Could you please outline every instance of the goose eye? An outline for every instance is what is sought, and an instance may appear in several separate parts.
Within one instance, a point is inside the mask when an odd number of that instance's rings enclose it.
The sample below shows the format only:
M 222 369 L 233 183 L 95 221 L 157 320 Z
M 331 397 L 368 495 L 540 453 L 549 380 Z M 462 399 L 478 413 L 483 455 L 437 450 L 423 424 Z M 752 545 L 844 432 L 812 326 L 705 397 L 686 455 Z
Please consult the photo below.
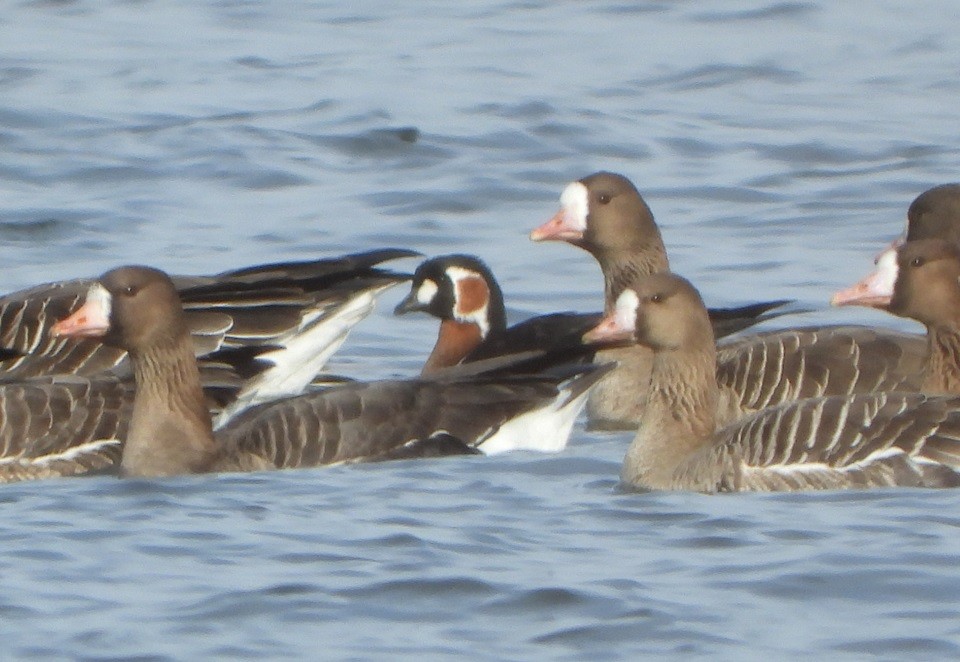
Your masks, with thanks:
M 650 301 L 654 303 L 659 303 L 663 301 L 663 295 L 659 293 L 655 293 L 657 294 L 653 294 L 650 298 Z
M 910 265 L 913 267 L 919 267 L 924 263 L 923 258 L 919 257 L 918 257 L 911 259 Z
M 611 198 L 609 194 L 603 193 L 602 193 L 598 195 L 598 201 L 602 204 L 606 205 L 605 204 L 609 203 Z
M 137 292 L 136 288 L 132 285 L 128 285 L 123 288 L 123 294 L 127 296 L 132 296 Z

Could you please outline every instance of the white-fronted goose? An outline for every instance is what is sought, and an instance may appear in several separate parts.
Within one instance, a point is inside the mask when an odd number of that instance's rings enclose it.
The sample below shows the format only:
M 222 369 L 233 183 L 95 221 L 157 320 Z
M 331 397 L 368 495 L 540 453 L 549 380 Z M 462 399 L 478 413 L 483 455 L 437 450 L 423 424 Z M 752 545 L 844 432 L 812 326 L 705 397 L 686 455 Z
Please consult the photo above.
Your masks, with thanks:
M 476 256 L 454 254 L 430 258 L 419 265 L 412 278 L 410 293 L 395 307 L 395 315 L 418 311 L 428 313 L 441 320 L 437 341 L 421 372 L 424 376 L 444 367 L 523 352 L 560 352 L 570 350 L 579 358 L 591 359 L 593 354 L 582 349 L 581 336 L 599 321 L 601 315 L 565 312 L 534 317 L 507 328 L 505 306 L 502 291 L 489 267 Z
M 235 413 L 255 403 L 302 391 L 356 323 L 370 312 L 380 291 L 409 277 L 376 268 L 383 260 L 412 255 L 408 250 L 389 249 L 310 262 L 258 266 L 210 277 L 179 278 L 177 283 L 192 307 L 187 314 L 195 352 L 201 354 L 200 371 L 207 406 L 220 426 Z M 0 330 L 6 331 L 9 346 L 38 347 L 36 356 L 7 352 L 7 372 L 0 375 L 0 482 L 115 469 L 132 411 L 134 385 L 121 349 L 105 347 L 97 341 L 58 338 L 53 341 L 32 337 L 53 325 L 52 314 L 80 298 L 82 280 L 37 287 L 5 298 L 0 311 Z M 22 378 L 22 374 L 40 374 L 59 369 L 76 369 L 80 374 Z
M 409 278 L 378 267 L 384 261 L 420 255 L 413 251 L 392 248 L 311 261 L 270 264 L 234 270 L 211 276 L 174 276 L 182 300 L 198 357 L 218 352 L 217 360 L 246 362 L 257 354 L 264 367 L 283 361 L 289 339 L 322 336 L 313 345 L 315 349 L 324 345 L 323 328 L 327 319 L 350 303 L 357 313 L 351 316 L 356 322 L 371 310 L 374 297 L 385 288 Z M 81 304 L 92 281 L 82 279 L 41 285 L 0 297 L 0 379 L 8 380 L 55 374 L 94 375 L 113 368 L 124 361 L 125 351 L 93 341 L 50 337 L 49 326 Z M 341 342 L 346 335 L 334 330 L 329 336 Z M 296 348 L 286 355 L 304 354 Z M 299 364 L 303 356 L 298 356 L 291 362 Z
M 883 334 L 865 327 L 843 326 L 788 329 L 740 339 L 721 348 L 718 375 L 727 387 L 721 406 L 722 420 L 801 397 L 918 387 L 924 350 L 922 340 L 907 334 Z M 609 312 L 623 286 L 637 276 L 668 271 L 668 263 L 660 232 L 646 203 L 631 182 L 621 175 L 601 171 L 567 186 L 561 197 L 561 209 L 550 221 L 530 233 L 533 240 L 564 240 L 589 252 L 599 261 L 605 282 L 605 310 Z M 622 366 L 593 391 L 587 408 L 593 424 L 599 427 L 634 428 L 641 419 L 643 398 L 637 396 L 649 383 L 650 350 L 639 346 L 599 352 L 599 360 L 618 360 Z M 743 329 L 769 308 L 765 303 L 743 316 L 731 315 L 735 330 Z M 711 314 L 716 337 L 717 324 Z
M 776 491 L 904 486 L 943 487 L 960 485 L 960 398 L 891 392 L 811 398 L 766 409 L 717 430 L 716 416 L 720 389 L 715 378 L 716 346 L 707 314 L 697 291 L 684 278 L 665 273 L 635 279 L 618 298 L 612 311 L 585 339 L 595 341 L 631 336 L 653 350 L 653 364 L 642 422 L 624 460 L 621 481 L 639 489 L 669 489 L 707 492 L 740 491 Z
M 592 366 L 564 367 L 554 374 L 509 377 L 459 376 L 449 371 L 436 379 L 355 383 L 261 405 L 240 413 L 214 434 L 202 395 L 199 377 L 182 308 L 170 279 L 160 271 L 143 267 L 124 267 L 107 272 L 91 287 L 84 306 L 51 329 L 57 335 L 100 337 L 129 351 L 137 385 L 130 429 L 122 451 L 121 474 L 150 476 L 200 472 L 275 469 L 377 459 L 404 454 L 409 445 L 454 442 L 492 453 L 535 442 L 563 447 L 578 409 L 567 405 L 584 401 L 589 389 L 606 370 Z M 559 408 L 571 413 L 562 417 L 552 416 Z
M 878 259 L 876 270 L 846 291 L 835 295 L 835 302 L 841 305 L 860 305 L 879 308 L 900 316 L 914 318 L 927 328 L 927 352 L 921 387 L 922 392 L 930 394 L 960 394 L 960 245 L 940 239 L 911 240 L 896 248 L 887 249 Z
M 889 247 L 880 253 L 874 260 L 877 268 L 872 274 L 853 285 L 835 293 L 831 299 L 832 305 L 846 305 L 851 302 L 855 305 L 871 305 L 864 298 L 862 289 L 879 285 L 871 283 L 869 279 L 893 276 L 896 260 L 895 249 L 909 241 L 936 239 L 947 241 L 960 246 L 960 184 L 951 183 L 933 187 L 923 192 L 913 200 L 908 209 L 906 226 L 901 235 L 895 238 Z M 885 287 L 889 290 L 893 284 L 891 280 Z

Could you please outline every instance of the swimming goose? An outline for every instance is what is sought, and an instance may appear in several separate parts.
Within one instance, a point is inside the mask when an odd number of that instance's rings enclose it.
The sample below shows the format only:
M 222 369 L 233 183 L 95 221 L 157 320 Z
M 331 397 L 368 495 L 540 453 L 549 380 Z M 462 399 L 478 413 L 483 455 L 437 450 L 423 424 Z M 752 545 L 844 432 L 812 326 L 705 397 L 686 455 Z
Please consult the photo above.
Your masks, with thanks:
M 280 367 L 272 372 L 284 372 L 301 363 L 305 354 L 340 345 L 350 327 L 371 311 L 374 299 L 384 289 L 409 278 L 378 267 L 384 261 L 420 255 L 406 249 L 385 249 L 312 261 L 268 264 L 224 272 L 213 276 L 174 276 L 187 316 L 187 322 L 199 357 L 215 353 L 219 361 L 246 363 L 257 354 L 261 368 Z M 93 341 L 55 338 L 48 333 L 51 325 L 81 303 L 92 281 L 81 279 L 45 284 L 0 297 L 0 379 L 7 380 L 54 374 L 94 375 L 117 367 L 124 359 L 125 351 Z M 288 346 L 294 338 L 311 349 Z
M 96 337 L 130 352 L 137 388 L 130 427 L 122 452 L 121 475 L 156 476 L 214 471 L 239 471 L 287 468 L 381 459 L 403 454 L 411 445 L 452 442 L 487 452 L 507 450 L 532 440 L 562 448 L 571 430 L 575 415 L 543 425 L 541 414 L 552 414 L 571 402 L 583 402 L 590 387 L 605 373 L 605 367 L 583 366 L 562 368 L 556 374 L 509 377 L 459 376 L 451 371 L 435 379 L 354 383 L 260 405 L 240 413 L 214 433 L 203 399 L 199 378 L 183 310 L 172 282 L 163 272 L 144 267 L 122 267 L 106 273 L 90 289 L 84 306 L 52 328 L 57 336 Z
M 870 328 L 851 326 L 824 326 L 768 332 L 739 339 L 720 348 L 718 375 L 728 388 L 721 402 L 721 421 L 727 421 L 753 411 L 801 397 L 918 387 L 925 343 L 911 334 L 886 334 Z M 590 252 L 600 263 L 605 282 L 605 311 L 609 312 L 625 284 L 640 275 L 668 271 L 668 262 L 660 233 L 650 210 L 633 184 L 621 175 L 601 171 L 568 185 L 561 196 L 561 210 L 549 221 L 531 233 L 533 241 L 553 239 L 565 241 Z M 618 360 L 622 367 L 593 390 L 587 409 L 594 427 L 635 428 L 643 416 L 641 392 L 647 387 L 651 353 L 646 347 L 640 346 L 601 351 L 598 360 Z M 736 331 L 744 328 L 770 307 L 760 303 L 756 309 L 732 309 L 731 321 Z M 748 310 L 748 315 L 736 316 L 737 310 Z
M 583 347 L 581 336 L 599 321 L 601 314 L 564 312 L 533 317 L 507 328 L 502 291 L 488 266 L 473 255 L 447 255 L 428 259 L 418 267 L 411 282 L 411 291 L 394 311 L 399 314 L 415 311 L 427 312 L 442 320 L 434 348 L 423 369 L 424 376 L 439 368 L 520 352 L 542 352 L 557 360 L 565 353 L 572 361 L 592 360 L 598 348 Z M 595 390 L 603 390 L 607 396 L 603 403 L 609 407 L 612 398 L 617 402 L 616 411 L 629 414 L 624 420 L 593 416 L 590 427 L 608 429 L 635 428 L 640 416 L 632 389 L 608 388 L 601 384 Z M 620 359 L 639 373 L 649 355 L 644 349 L 600 349 L 601 357 Z M 618 380 L 615 374 L 605 381 L 617 380 L 614 386 L 625 382 L 622 370 Z M 743 364 L 747 370 L 756 369 L 760 360 Z M 532 360 L 524 369 L 533 370 L 539 364 Z M 768 393 L 750 394 L 758 401 Z M 713 326 L 716 331 L 725 327 L 725 321 Z M 742 379 L 742 369 L 730 379 Z M 774 347 L 765 347 L 770 354 Z
M 680 276 L 664 273 L 633 279 L 618 297 L 612 310 L 584 339 L 592 342 L 632 337 L 654 352 L 650 387 L 646 392 L 645 414 L 623 463 L 621 481 L 638 489 L 707 491 L 779 491 L 904 486 L 941 487 L 960 486 L 960 398 L 893 392 L 809 398 L 765 409 L 717 430 L 716 415 L 720 390 L 715 377 L 716 346 L 707 314 L 697 290 Z
M 893 274 L 892 269 L 896 260 L 895 249 L 909 241 L 932 239 L 939 239 L 960 245 L 960 184 L 945 184 L 930 188 L 915 198 L 908 208 L 906 228 L 874 261 L 877 266 L 876 277 Z M 851 302 L 855 305 L 868 305 L 861 290 L 870 286 L 870 277 L 866 277 L 857 283 L 834 294 L 830 303 L 839 306 L 846 305 Z
M 308 262 L 256 266 L 211 277 L 177 277 L 177 283 L 192 309 L 187 313 L 195 353 L 200 354 L 200 372 L 207 409 L 216 416 L 215 426 L 223 425 L 231 416 L 255 403 L 302 391 L 355 324 L 371 311 L 378 293 L 408 277 L 377 268 L 381 261 L 414 254 L 398 248 Z M 115 470 L 132 409 L 134 386 L 123 350 L 103 346 L 98 342 L 33 337 L 53 325 L 52 315 L 82 297 L 83 280 L 36 287 L 4 298 L 0 323 L 8 346 L 37 347 L 36 356 L 8 352 L 7 371 L 0 375 L 0 482 Z M 76 368 L 79 374 L 55 374 L 39 377 L 22 376 Z
M 454 254 L 430 258 L 419 265 L 412 278 L 410 293 L 394 308 L 397 315 L 413 312 L 425 312 L 441 320 L 437 341 L 422 370 L 422 375 L 428 375 L 442 368 L 498 356 L 530 351 L 546 352 L 572 350 L 578 357 L 591 358 L 591 353 L 582 351 L 581 336 L 599 321 L 601 315 L 566 312 L 533 317 L 507 328 L 505 304 L 500 286 L 488 266 L 476 256 Z
M 922 392 L 932 394 L 960 394 L 960 279 L 960 245 L 940 239 L 909 240 L 897 248 L 891 247 L 878 257 L 876 270 L 849 289 L 849 294 L 841 299 L 842 305 L 860 305 L 882 309 L 903 317 L 914 318 L 927 328 L 927 350 L 921 387 Z

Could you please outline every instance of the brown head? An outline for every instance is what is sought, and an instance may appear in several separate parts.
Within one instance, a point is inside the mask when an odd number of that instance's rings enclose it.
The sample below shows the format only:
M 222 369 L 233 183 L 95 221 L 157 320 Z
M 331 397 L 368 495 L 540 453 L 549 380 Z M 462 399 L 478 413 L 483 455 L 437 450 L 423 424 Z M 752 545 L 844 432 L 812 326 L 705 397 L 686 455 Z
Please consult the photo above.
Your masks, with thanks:
M 700 351 L 707 347 L 713 348 L 715 342 L 709 316 L 698 291 L 685 278 L 669 273 L 661 273 L 638 278 L 619 295 L 613 310 L 600 324 L 584 336 L 584 342 L 610 342 L 632 337 L 635 342 L 648 346 L 656 352 L 680 350 L 685 351 Z
M 551 220 L 532 231 L 530 237 L 533 241 L 552 240 L 562 240 L 582 248 L 597 256 L 607 253 L 643 249 L 652 244 L 662 246 L 662 239 L 652 213 L 635 186 L 625 176 L 607 172 L 599 172 L 567 185 L 561 196 L 561 209 Z
M 903 317 L 910 317 L 928 326 L 934 326 L 953 321 L 960 311 L 960 248 L 951 242 L 940 239 L 908 241 L 897 249 L 890 248 L 878 257 L 876 270 L 854 285 L 834 295 L 834 305 L 859 305 L 883 309 Z
M 936 239 L 908 241 L 899 249 L 897 262 L 898 272 L 888 308 L 894 314 L 915 319 L 927 326 L 934 327 L 953 323 L 960 315 L 960 249 L 952 242 Z
M 120 347 L 135 355 L 152 346 L 177 343 L 188 337 L 181 304 L 175 288 L 169 277 L 161 271 L 144 266 L 125 266 L 106 272 L 90 287 L 85 304 L 69 317 L 55 324 L 51 331 L 54 336 L 98 337 L 105 343 Z
M 928 239 L 942 239 L 960 245 L 960 184 L 955 183 L 937 186 L 927 190 L 916 198 L 911 204 L 908 210 L 908 219 L 905 240 L 910 241 Z

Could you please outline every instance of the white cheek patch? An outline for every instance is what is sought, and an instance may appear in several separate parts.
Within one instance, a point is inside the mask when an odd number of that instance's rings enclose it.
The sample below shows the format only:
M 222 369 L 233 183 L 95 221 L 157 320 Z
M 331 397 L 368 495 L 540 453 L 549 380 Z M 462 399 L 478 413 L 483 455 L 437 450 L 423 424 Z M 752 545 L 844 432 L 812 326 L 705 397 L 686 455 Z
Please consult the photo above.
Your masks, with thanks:
M 617 298 L 614 310 L 614 319 L 618 330 L 633 332 L 636 325 L 637 312 L 639 304 L 639 297 L 632 289 L 627 289 Z
M 417 302 L 422 305 L 428 305 L 432 302 L 438 291 L 438 285 L 432 280 L 428 279 L 423 281 L 417 290 L 416 295 Z
M 587 187 L 580 182 L 573 182 L 565 188 L 560 197 L 560 201 L 566 225 L 571 229 L 582 232 L 587 229 L 587 217 L 589 209 L 589 197 Z
M 455 319 L 460 322 L 476 324 L 480 328 L 482 337 L 486 338 L 490 331 L 489 308 L 490 289 L 485 279 L 479 274 L 474 271 L 460 267 L 451 266 L 445 272 L 453 284 L 455 298 L 453 314 Z

